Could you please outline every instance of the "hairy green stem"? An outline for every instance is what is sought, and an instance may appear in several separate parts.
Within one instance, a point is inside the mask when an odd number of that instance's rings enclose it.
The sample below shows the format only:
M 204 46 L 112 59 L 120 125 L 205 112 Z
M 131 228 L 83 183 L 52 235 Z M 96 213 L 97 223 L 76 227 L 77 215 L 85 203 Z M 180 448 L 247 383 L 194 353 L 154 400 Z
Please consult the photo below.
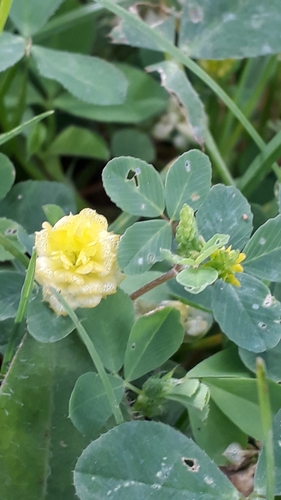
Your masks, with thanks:
M 258 356 L 256 360 L 257 380 L 257 384 L 259 399 L 263 431 L 266 460 L 266 500 L 274 500 L 275 471 L 274 466 L 274 454 L 273 441 L 272 418 L 269 395 L 268 383 L 267 383 L 265 363 L 263 359 Z
M 106 393 L 115 419 L 117 424 L 118 425 L 124 421 L 119 405 L 117 401 L 112 387 L 104 367 L 100 358 L 87 332 L 81 323 L 74 311 L 67 303 L 63 296 L 57 291 L 53 288 L 49 287 L 52 293 L 59 301 L 63 306 L 66 311 L 73 322 L 77 330 L 80 337 L 87 349 L 97 370 L 103 384 Z

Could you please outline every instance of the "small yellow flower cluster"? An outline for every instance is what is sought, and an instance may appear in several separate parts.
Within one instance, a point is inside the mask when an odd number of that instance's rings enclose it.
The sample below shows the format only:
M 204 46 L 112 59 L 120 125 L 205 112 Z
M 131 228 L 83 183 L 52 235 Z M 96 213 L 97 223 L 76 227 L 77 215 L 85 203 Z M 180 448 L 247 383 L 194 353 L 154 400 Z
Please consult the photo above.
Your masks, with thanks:
M 211 267 L 217 270 L 219 275 L 217 276 L 224 281 L 233 285 L 240 287 L 240 281 L 235 277 L 235 273 L 239 273 L 243 272 L 243 268 L 241 263 L 246 257 L 245 253 L 240 253 L 239 250 L 231 250 L 231 245 L 226 249 L 223 247 L 214 251 L 210 256 L 210 261 L 204 265 L 207 267 Z
M 116 288 L 122 279 L 122 275 L 118 269 L 116 261 L 116 254 L 119 236 L 107 231 L 108 225 L 106 218 L 90 208 L 85 208 L 77 215 L 71 215 L 63 217 L 52 227 L 48 222 L 44 222 L 41 231 L 35 233 L 35 245 L 37 256 L 35 278 L 43 287 L 43 299 L 48 302 L 57 315 L 65 315 L 66 313 L 62 305 L 51 292 L 50 287 L 54 288 L 61 293 L 71 308 L 84 307 L 96 307 L 103 298 L 116 292 Z

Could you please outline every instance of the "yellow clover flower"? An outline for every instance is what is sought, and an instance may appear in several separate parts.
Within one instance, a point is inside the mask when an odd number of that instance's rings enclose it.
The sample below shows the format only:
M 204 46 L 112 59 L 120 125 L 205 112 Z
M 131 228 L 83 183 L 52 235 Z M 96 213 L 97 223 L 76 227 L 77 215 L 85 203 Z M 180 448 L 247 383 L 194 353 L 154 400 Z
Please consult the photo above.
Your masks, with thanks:
M 224 246 L 223 247 L 214 251 L 210 256 L 210 261 L 204 265 L 207 267 L 211 267 L 218 271 L 218 277 L 224 281 L 236 286 L 240 287 L 241 285 L 239 281 L 235 276 L 235 273 L 239 273 L 243 272 L 243 268 L 241 263 L 246 257 L 245 253 L 240 253 L 239 250 L 232 250 L 230 245 L 226 250 Z
M 63 307 L 50 290 L 51 286 L 60 292 L 72 309 L 79 307 L 87 308 L 97 306 L 105 296 L 116 293 L 116 289 L 122 278 L 116 262 L 116 255 L 119 236 L 107 231 L 108 225 L 106 218 L 94 210 L 86 208 L 77 215 L 64 216 L 52 227 L 48 222 L 44 222 L 41 231 L 35 233 L 35 245 L 37 256 L 35 278 L 43 287 L 43 299 L 48 302 L 57 315 L 65 315 L 66 313 Z

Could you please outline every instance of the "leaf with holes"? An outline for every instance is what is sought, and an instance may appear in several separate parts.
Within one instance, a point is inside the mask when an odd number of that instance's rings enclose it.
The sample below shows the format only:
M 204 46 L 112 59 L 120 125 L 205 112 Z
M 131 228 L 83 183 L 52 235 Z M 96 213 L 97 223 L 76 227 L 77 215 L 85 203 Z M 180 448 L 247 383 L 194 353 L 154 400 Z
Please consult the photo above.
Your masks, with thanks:
M 169 217 L 174 220 L 179 220 L 180 215 L 180 211 L 185 203 L 197 210 L 206 198 L 210 190 L 211 184 L 211 164 L 207 155 L 197 150 L 191 150 L 178 158 L 171 166 L 167 174 L 165 186 L 165 195 L 167 211 Z
M 243 273 L 238 277 L 242 287 L 237 287 L 220 280 L 216 282 L 212 299 L 212 308 L 215 319 L 219 324 L 223 332 L 237 345 L 253 352 L 262 352 L 275 346 L 281 338 L 281 327 L 280 323 L 281 311 L 281 305 L 277 300 L 272 297 L 269 288 L 257 279 L 249 275 Z
M 245 245 L 249 238 L 253 228 L 252 223 L 253 216 L 248 202 L 236 187 L 226 186 L 218 184 L 211 189 L 206 199 L 200 207 L 197 213 L 196 219 L 199 232 L 207 241 L 216 233 L 230 234 L 229 244 L 235 249 L 241 249 Z
M 246 255 L 246 259 L 243 264 L 244 270 L 254 275 L 259 278 L 276 282 L 281 282 L 281 267 L 279 264 L 281 260 L 281 215 L 278 215 L 276 218 L 270 219 L 257 230 L 245 247 L 244 251 Z
M 113 500 L 129 500 L 133 499 L 144 500 L 182 500 L 187 499 L 200 500 L 204 499 L 213 500 L 237 500 L 242 497 L 237 490 L 204 452 L 189 438 L 169 426 L 159 422 L 143 421 L 133 421 L 121 424 L 91 443 L 82 454 L 78 460 L 74 474 L 74 482 L 77 494 L 80 500 L 95 500 L 109 498 Z
M 190 293 L 197 294 L 201 292 L 208 286 L 213 283 L 218 277 L 218 271 L 212 268 L 204 268 L 187 268 L 182 271 L 177 275 L 176 279 L 178 283 L 184 286 L 185 290 Z
M 141 274 L 149 269 L 157 262 L 164 260 L 164 257 L 161 252 L 162 248 L 170 249 L 172 241 L 172 233 L 170 224 L 163 220 L 152 220 L 150 221 L 137 222 L 127 229 L 125 233 L 122 237 L 119 244 L 117 257 L 119 266 L 125 273 L 130 275 L 135 274 Z
M 145 68 L 149 71 L 158 71 L 161 78 L 161 83 L 164 88 L 166 88 L 169 93 L 177 96 L 183 107 L 182 108 L 186 121 L 189 125 L 194 139 L 202 146 L 205 142 L 206 124 L 206 116 L 204 110 L 203 104 L 187 77 L 186 73 L 184 71 L 176 62 L 168 61 L 164 61 Z
M 137 320 L 132 329 L 128 342 L 127 349 L 125 355 L 124 371 L 126 380 L 133 380 L 138 378 L 152 370 L 158 367 L 166 361 L 175 353 L 182 343 L 184 335 L 184 329 L 180 321 L 180 315 L 179 311 L 172 307 L 162 307 L 161 309 L 148 313 Z
M 119 157 L 112 160 L 107 164 L 103 171 L 102 176 L 105 191 L 115 204 L 123 210 L 134 215 L 146 217 L 156 217 L 161 215 L 164 210 L 164 190 L 161 178 L 157 171 L 149 164 L 142 160 L 131 157 Z
M 84 435 L 92 436 L 97 434 L 97 432 L 105 423 L 112 414 L 112 410 L 102 382 L 99 375 L 93 372 L 88 372 L 79 377 L 73 389 L 69 403 L 69 415 L 72 422 L 79 431 Z M 121 401 L 124 393 L 124 381 L 119 377 L 108 374 L 108 378 L 115 395 L 118 405 Z

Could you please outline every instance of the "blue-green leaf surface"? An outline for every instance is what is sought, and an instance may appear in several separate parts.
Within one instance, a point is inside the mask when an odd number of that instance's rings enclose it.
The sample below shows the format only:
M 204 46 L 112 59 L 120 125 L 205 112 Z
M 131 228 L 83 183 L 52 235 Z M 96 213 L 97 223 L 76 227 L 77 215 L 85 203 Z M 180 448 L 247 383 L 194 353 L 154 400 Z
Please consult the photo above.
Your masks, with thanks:
M 13 0 L 12 6 L 10 12 L 10 18 L 20 33 L 26 37 L 30 36 L 37 32 L 47 21 L 54 13 L 62 3 L 65 0 L 50 0 L 43 2 L 39 5 L 37 0 Z
M 211 186 L 211 164 L 208 156 L 198 150 L 191 150 L 178 158 L 171 166 L 167 174 L 165 186 L 165 195 L 167 211 L 170 218 L 179 221 L 180 211 L 185 203 L 197 210 L 204 201 L 208 194 Z
M 215 233 L 220 233 L 229 234 L 230 238 L 228 244 L 232 245 L 233 249 L 241 249 L 248 240 L 252 231 L 252 222 L 253 216 L 248 201 L 243 196 L 237 188 L 230 186 L 226 186 L 219 184 L 212 187 L 206 199 L 200 207 L 197 213 L 196 220 L 198 225 L 199 233 L 207 240 L 211 238 Z
M 155 263 L 164 260 L 164 258 L 161 253 L 161 248 L 171 248 L 172 238 L 172 232 L 170 224 L 166 221 L 162 220 L 152 220 L 150 221 L 137 222 L 127 229 L 121 239 L 119 244 L 117 257 L 120 268 L 128 275 L 139 274 L 149 270 Z
M 106 300 L 102 300 L 98 306 L 94 308 L 84 309 L 79 309 L 78 314 L 81 320 L 105 367 L 112 372 L 118 372 L 123 365 L 126 348 L 131 329 L 135 319 L 133 302 L 123 291 L 118 289 L 115 294 L 107 297 Z
M 27 325 L 29 333 L 31 334 L 33 338 L 40 342 L 47 343 L 51 343 L 56 342 L 69 335 L 75 328 L 74 324 L 68 316 L 57 316 L 54 311 L 50 308 L 48 303 L 43 302 L 41 289 L 37 289 L 37 294 L 32 297 L 27 309 Z
M 258 278 L 277 282 L 281 282 L 281 267 L 279 264 L 281 261 L 281 215 L 278 215 L 276 218 L 270 219 L 260 227 L 259 227 L 245 247 L 244 251 L 246 255 L 246 259 L 243 264 L 244 270 L 258 277 Z
M 281 343 L 280 341 L 276 346 L 261 353 L 254 353 L 248 350 L 243 349 L 239 347 L 239 355 L 244 364 L 253 372 L 256 373 L 256 358 L 260 357 L 265 361 L 267 377 L 280 384 L 281 380 Z
M 99 375 L 93 372 L 88 372 L 80 376 L 75 385 L 69 403 L 69 415 L 72 422 L 75 426 L 83 435 L 87 435 L 91 437 L 97 434 L 97 432 L 105 423 L 112 414 L 112 409 L 110 404 L 102 382 Z M 119 377 L 108 374 L 108 378 L 114 392 L 117 403 L 121 402 L 124 392 L 124 381 Z
M 281 48 L 280 26 L 281 18 L 279 0 L 272 0 L 266 3 L 262 0 L 245 0 L 241 2 L 234 2 L 230 0 L 218 0 L 214 2 L 208 2 L 204 0 L 198 0 L 194 2 L 188 1 L 183 4 L 179 42 L 181 50 L 194 58 L 213 59 L 239 58 L 263 56 L 280 52 Z
M 24 275 L 17 272 L 11 271 L 6 271 L 4 270 L 0 272 L 0 320 L 4 320 L 8 318 L 12 318 L 15 317 L 18 307 L 20 299 L 21 290 L 23 285 L 24 279 Z
M 70 188 L 58 182 L 40 181 L 35 181 L 30 180 L 17 183 L 10 191 L 4 200 L 0 201 L 0 216 L 11 218 L 19 223 L 26 229 L 28 233 L 32 233 L 36 230 L 40 230 L 43 223 L 46 219 L 42 206 L 49 204 L 55 204 L 60 206 L 66 214 L 72 213 L 76 213 L 76 207 L 74 193 Z
M 253 352 L 262 352 L 275 346 L 279 341 L 281 337 L 281 326 L 280 322 L 281 314 L 281 308 L 280 304 L 271 294 L 267 286 L 255 278 L 242 272 L 238 277 L 242 287 L 237 287 L 218 279 L 214 286 L 214 291 L 212 299 L 212 308 L 215 319 L 219 324 L 223 332 L 237 345 Z
M 122 104 L 111 105 L 105 106 L 86 103 L 67 93 L 60 94 L 54 101 L 53 106 L 75 116 L 101 122 L 133 123 L 137 123 L 159 114 L 164 111 L 167 104 L 168 96 L 164 89 L 149 75 L 142 70 L 136 68 L 125 64 L 118 64 L 115 66 L 123 72 L 128 82 L 128 89 L 125 100 Z
M 179 311 L 172 307 L 163 307 L 155 312 L 151 312 L 139 318 L 133 326 L 128 342 L 125 358 L 124 368 L 125 378 L 128 380 L 133 380 L 138 378 L 161 365 L 172 356 L 182 343 L 184 335 L 184 329 L 180 322 L 180 316 Z
M 119 157 L 110 161 L 103 170 L 102 177 L 105 190 L 114 203 L 124 211 L 136 215 L 146 217 L 158 217 L 164 212 L 164 188 L 160 176 L 153 166 L 139 159 L 131 157 Z
M 237 500 L 241 498 L 239 493 L 225 476 L 198 446 L 193 441 L 174 429 L 159 422 L 134 421 L 120 425 L 90 444 L 80 457 L 75 468 L 74 482 L 77 493 L 80 500 L 100 500 L 108 497 L 114 500 L 184 500 L 188 499 L 199 500 Z
M 127 81 L 124 75 L 116 68 L 111 64 L 99 58 L 79 54 L 53 50 L 38 46 L 33 46 L 31 51 L 35 59 L 40 73 L 43 77 L 53 79 L 57 81 L 71 93 L 80 99 L 89 103 L 106 105 L 123 103 L 124 101 L 127 89 Z
M 72 473 L 76 460 L 89 441 L 83 437 L 75 428 L 68 417 L 68 404 L 72 389 L 78 377 L 91 369 L 91 359 L 79 339 L 74 335 L 55 344 L 41 344 L 27 334 L 20 346 L 0 390 L 0 427 L 6 431 L 0 433 L 1 500 L 71 500 L 77 500 L 72 479 Z
M 1 55 L 0 62 L 0 72 L 4 71 L 18 62 L 24 56 L 25 46 L 25 41 L 22 37 L 13 35 L 13 34 L 7 32 L 3 32 L 0 36 L 0 51 Z
M 15 169 L 13 165 L 7 156 L 1 153 L 0 154 L 0 173 L 1 177 L 0 192 L 0 199 L 4 198 L 11 188 L 14 182 L 15 178 Z
M 177 282 L 184 286 L 185 290 L 190 293 L 196 294 L 202 292 L 205 288 L 211 284 L 216 280 L 218 276 L 218 272 L 214 269 L 210 268 L 186 268 L 179 273 L 176 278 Z

